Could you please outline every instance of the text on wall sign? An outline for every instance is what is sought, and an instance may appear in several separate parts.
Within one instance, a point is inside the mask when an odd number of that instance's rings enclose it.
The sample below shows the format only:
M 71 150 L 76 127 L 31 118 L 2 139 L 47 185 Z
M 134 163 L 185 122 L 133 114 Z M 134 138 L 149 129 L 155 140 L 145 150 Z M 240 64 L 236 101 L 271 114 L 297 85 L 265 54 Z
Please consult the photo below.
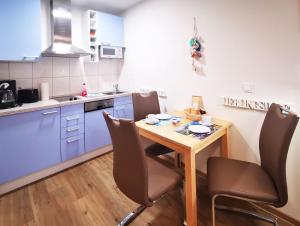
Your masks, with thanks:
M 269 107 L 271 106 L 272 102 L 262 101 L 253 100 L 236 98 L 227 97 L 223 97 L 223 105 L 226 106 L 237 108 L 247 109 L 251 110 L 262 111 L 268 111 Z M 292 109 L 291 108 L 290 105 L 285 104 L 281 104 L 283 109 L 288 110 Z

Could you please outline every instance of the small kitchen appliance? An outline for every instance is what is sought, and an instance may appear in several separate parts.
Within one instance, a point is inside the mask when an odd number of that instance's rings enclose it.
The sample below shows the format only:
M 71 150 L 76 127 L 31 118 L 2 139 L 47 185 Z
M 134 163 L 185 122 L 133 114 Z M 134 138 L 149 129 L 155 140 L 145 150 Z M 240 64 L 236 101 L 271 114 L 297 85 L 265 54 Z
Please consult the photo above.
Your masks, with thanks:
M 100 50 L 99 52 L 100 54 L 100 58 L 119 59 L 122 59 L 123 57 L 123 49 L 122 47 L 106 46 L 99 46 Z
M 16 81 L 14 80 L 0 80 L 0 109 L 12 108 L 13 107 L 17 106 L 16 101 Z
M 33 103 L 38 101 L 39 100 L 38 89 L 22 89 L 18 90 L 18 102 L 21 103 Z

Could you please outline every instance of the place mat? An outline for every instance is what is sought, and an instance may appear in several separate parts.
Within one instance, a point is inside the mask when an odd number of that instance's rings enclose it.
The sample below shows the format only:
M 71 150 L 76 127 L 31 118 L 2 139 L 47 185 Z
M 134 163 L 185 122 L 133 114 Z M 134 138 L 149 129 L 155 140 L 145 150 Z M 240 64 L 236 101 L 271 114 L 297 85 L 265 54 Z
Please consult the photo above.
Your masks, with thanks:
M 165 120 L 158 120 L 160 121 L 156 124 L 154 124 L 152 125 L 159 126 L 165 126 L 171 124 L 173 119 L 177 119 L 181 120 L 181 117 L 173 116 L 169 119 Z M 145 119 L 142 120 L 145 121 Z
M 221 126 L 216 125 L 214 124 L 210 126 L 206 126 L 208 127 L 212 130 L 211 131 L 210 133 L 201 134 L 195 133 L 193 133 L 187 128 L 191 125 L 201 125 L 200 123 L 196 122 L 192 122 L 178 127 L 174 130 L 177 132 L 184 135 L 194 137 L 198 139 L 202 140 L 209 136 L 218 130 Z
M 155 124 L 157 126 L 163 126 L 171 124 L 172 118 L 171 119 L 165 120 L 159 120 L 159 123 Z

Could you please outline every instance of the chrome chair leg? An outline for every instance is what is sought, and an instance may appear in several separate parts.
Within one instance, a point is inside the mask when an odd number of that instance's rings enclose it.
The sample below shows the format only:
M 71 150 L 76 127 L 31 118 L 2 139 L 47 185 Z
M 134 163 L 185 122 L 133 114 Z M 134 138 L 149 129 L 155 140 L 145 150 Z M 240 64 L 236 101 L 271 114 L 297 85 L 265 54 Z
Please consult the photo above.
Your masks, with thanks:
M 184 180 L 180 186 L 180 191 L 182 202 L 184 208 L 182 209 L 186 209 L 185 206 L 185 182 Z M 187 226 L 186 218 L 186 214 L 184 210 L 183 212 L 183 226 Z
M 137 209 L 132 212 L 131 212 L 117 225 L 120 226 L 124 226 L 128 225 L 138 216 L 148 207 L 145 206 L 139 206 Z
M 232 212 L 245 215 L 250 216 L 255 218 L 266 222 L 271 223 L 275 226 L 279 226 L 277 219 L 272 219 L 274 218 L 264 216 L 255 212 L 249 211 L 243 209 L 232 207 L 230 207 L 222 205 L 216 205 L 216 208 L 219 210 Z

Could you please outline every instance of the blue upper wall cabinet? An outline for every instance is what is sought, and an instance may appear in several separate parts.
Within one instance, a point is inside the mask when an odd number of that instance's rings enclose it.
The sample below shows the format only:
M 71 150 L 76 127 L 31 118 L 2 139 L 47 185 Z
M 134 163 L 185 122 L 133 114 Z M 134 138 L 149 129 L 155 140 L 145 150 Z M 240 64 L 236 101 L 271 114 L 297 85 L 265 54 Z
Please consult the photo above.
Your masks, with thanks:
M 0 60 L 23 60 L 27 57 L 36 57 L 40 55 L 41 51 L 41 5 L 40 0 L 10 0 L 6 1 L 2 0 L 0 2 L 0 29 L 1 27 L 0 36 Z
M 99 45 L 107 45 L 123 47 L 124 45 L 124 30 L 123 19 L 122 17 L 109 14 L 100 12 L 98 12 L 98 16 L 99 34 Z

